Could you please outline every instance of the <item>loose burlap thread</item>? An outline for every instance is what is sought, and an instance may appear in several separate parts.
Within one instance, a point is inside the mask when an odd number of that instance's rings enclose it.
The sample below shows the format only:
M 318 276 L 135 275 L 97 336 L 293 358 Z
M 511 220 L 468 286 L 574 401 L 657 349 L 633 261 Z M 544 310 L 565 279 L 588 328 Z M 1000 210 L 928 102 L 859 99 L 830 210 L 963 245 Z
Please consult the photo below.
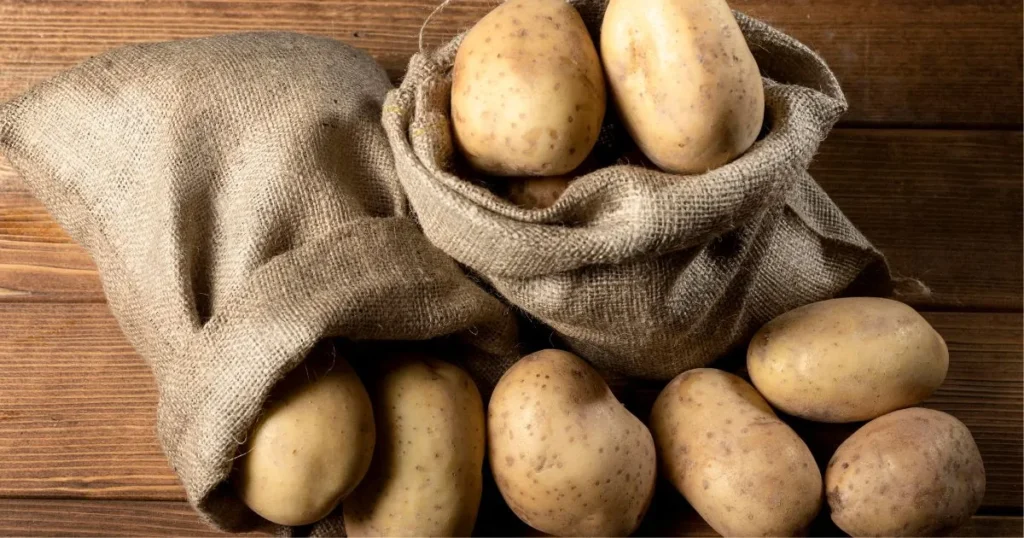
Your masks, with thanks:
M 452 139 L 450 113 L 451 69 L 462 35 L 437 50 L 414 55 L 401 86 L 389 93 L 382 120 L 395 156 L 399 178 L 428 239 L 484 279 L 509 302 L 553 328 L 569 347 L 609 373 L 664 380 L 687 369 L 702 366 L 743 345 L 757 327 L 786 310 L 855 289 L 862 294 L 887 294 L 890 278 L 884 257 L 859 233 L 806 171 L 819 145 L 848 106 L 837 81 L 823 61 L 803 44 L 759 21 L 736 12 L 737 19 L 763 74 L 766 104 L 765 134 L 748 152 L 730 164 L 703 174 L 679 176 L 636 165 L 610 165 L 577 178 L 553 206 L 538 211 L 519 208 L 459 173 Z M 611 162 L 631 148 L 627 135 L 611 113 L 593 155 Z M 580 11 L 596 43 L 606 0 L 570 1 Z
M 193 504 L 212 523 L 227 530 L 245 530 L 261 524 L 225 484 L 239 444 L 244 441 L 271 388 L 320 341 L 337 337 L 353 341 L 434 339 L 449 344 L 481 380 L 492 382 L 516 354 L 515 321 L 507 306 L 477 287 L 450 258 L 427 242 L 410 215 L 379 120 L 383 101 L 392 84 L 369 56 L 337 41 L 283 33 L 251 33 L 177 42 L 131 46 L 108 52 L 39 86 L 0 109 L 0 146 L 34 193 L 75 240 L 88 249 L 97 264 L 110 307 L 129 340 L 152 368 L 159 392 L 158 431 L 161 444 Z M 323 522 L 314 532 L 334 535 L 343 531 L 337 518 Z M 350 358 L 351 362 L 376 360 L 372 355 Z

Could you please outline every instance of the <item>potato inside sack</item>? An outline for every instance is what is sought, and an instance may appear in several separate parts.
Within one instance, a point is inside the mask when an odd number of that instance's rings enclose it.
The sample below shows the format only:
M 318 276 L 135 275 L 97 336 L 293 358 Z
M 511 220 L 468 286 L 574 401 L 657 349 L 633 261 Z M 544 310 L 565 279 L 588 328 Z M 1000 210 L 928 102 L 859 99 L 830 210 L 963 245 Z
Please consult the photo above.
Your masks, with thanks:
M 452 71 L 451 115 L 456 145 L 471 165 L 480 171 L 497 176 L 548 176 L 565 174 L 580 166 L 597 142 L 606 108 L 606 92 L 603 72 L 596 49 L 578 12 L 564 0 L 510 0 L 497 7 L 482 19 L 467 33 L 458 50 Z
M 632 533 L 642 520 L 653 497 L 656 472 L 654 444 L 649 429 L 617 400 L 598 372 L 574 354 L 556 350 L 543 350 L 524 357 L 509 369 L 496 386 L 488 406 L 488 439 L 490 463 L 498 488 L 509 506 L 521 520 L 541 532 L 562 536 L 624 536 Z
M 375 444 L 375 428 L 372 408 L 368 394 L 357 374 L 330 344 L 321 344 L 312 351 L 303 362 L 278 383 L 267 400 L 261 417 L 240 449 L 232 478 L 237 493 L 249 508 L 270 522 L 290 526 L 311 524 L 327 516 L 360 482 L 369 468 Z
M 723 0 L 610 0 L 604 16 L 601 33 L 601 54 L 613 98 L 625 126 L 644 153 L 664 171 L 678 173 L 702 173 L 726 164 L 745 152 L 755 141 L 761 129 L 764 116 L 764 90 L 758 66 L 727 3 Z
M 468 536 L 473 529 L 481 499 L 485 440 L 483 403 L 476 385 L 467 373 L 455 365 L 430 357 L 405 353 L 386 362 L 371 385 L 377 425 L 377 443 L 373 464 L 361 484 L 345 501 L 343 506 L 345 527 L 349 536 Z

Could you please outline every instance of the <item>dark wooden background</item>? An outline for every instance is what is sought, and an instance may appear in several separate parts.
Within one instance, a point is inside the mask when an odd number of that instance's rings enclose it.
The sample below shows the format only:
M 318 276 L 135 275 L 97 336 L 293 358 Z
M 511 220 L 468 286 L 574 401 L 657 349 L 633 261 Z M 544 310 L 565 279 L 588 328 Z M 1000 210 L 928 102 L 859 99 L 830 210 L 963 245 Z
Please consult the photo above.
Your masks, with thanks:
M 899 297 L 923 311 L 949 343 L 952 363 L 946 384 L 926 405 L 955 414 L 971 428 L 984 455 L 989 487 L 982 510 L 960 534 L 1022 536 L 1022 524 L 1022 388 L 1022 5 L 1020 0 L 734 0 L 733 6 L 782 28 L 820 52 L 838 74 L 852 107 L 823 146 L 811 171 L 853 222 L 889 256 L 896 273 L 924 280 L 928 288 L 905 289 Z M 68 239 L 4 159 L 0 158 L 0 535 L 116 535 L 208 533 L 184 501 L 184 493 L 162 455 L 154 435 L 155 387 L 146 366 L 125 341 L 105 304 L 95 268 L 86 252 Z M 397 80 L 414 48 L 421 23 L 437 2 L 433 0 L 205 0 L 201 1 L 53 0 L 0 0 L 0 101 L 7 100 L 61 70 L 118 45 L 258 29 L 286 29 L 338 38 L 371 52 Z M 706 534 L 710 531 L 671 489 L 660 492 L 642 531 L 653 534 Z M 427 44 L 437 44 L 478 20 L 495 2 L 455 0 L 427 30 Z M 480 520 L 490 534 L 523 533 L 489 491 Z M 817 450 L 837 441 L 838 432 L 821 431 L 809 436 L 827 438 Z

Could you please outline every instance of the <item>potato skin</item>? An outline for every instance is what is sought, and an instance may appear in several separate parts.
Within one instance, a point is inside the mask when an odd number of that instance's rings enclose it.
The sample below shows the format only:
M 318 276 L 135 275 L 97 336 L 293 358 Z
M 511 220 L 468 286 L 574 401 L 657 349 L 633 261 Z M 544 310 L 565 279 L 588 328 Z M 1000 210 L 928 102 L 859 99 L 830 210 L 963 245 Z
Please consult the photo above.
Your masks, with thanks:
M 509 178 L 506 197 L 516 205 L 525 209 L 544 209 L 555 204 L 562 194 L 568 187 L 573 178 L 569 176 L 554 176 L 550 177 L 518 178 Z
M 890 413 L 867 423 L 844 442 L 829 461 L 825 477 L 827 496 L 833 520 L 841 529 L 854 536 L 934 536 L 954 530 L 967 522 L 981 505 L 986 486 L 985 471 L 979 450 L 971 434 L 964 424 L 948 414 L 924 408 L 909 408 Z
M 253 429 L 237 460 L 233 482 L 237 492 L 250 509 L 271 522 L 283 525 L 304 525 L 314 523 L 329 514 L 360 482 L 370 465 L 375 443 L 374 417 L 369 397 L 360 379 L 343 358 L 330 356 L 332 348 L 320 346 L 307 357 L 305 364 L 300 365 L 282 380 L 268 399 L 263 416 Z
M 475 169 L 497 176 L 545 176 L 566 174 L 581 164 L 593 148 L 598 138 L 606 107 L 604 76 L 596 49 L 578 12 L 563 0 L 511 0 L 497 7 L 477 23 L 466 35 L 456 55 L 452 77 L 451 111 L 456 145 Z
M 478 389 L 468 374 L 453 364 L 431 358 L 408 355 L 390 360 L 374 384 L 373 399 L 377 422 L 378 442 L 371 469 L 360 485 L 346 500 L 343 506 L 346 531 L 349 536 L 469 536 L 474 526 L 481 498 L 485 437 L 483 404 Z
M 779 419 L 754 388 L 739 377 L 720 370 L 705 368 L 687 371 L 674 378 L 659 395 L 652 410 L 650 421 L 663 474 L 715 531 L 725 536 L 794 536 L 804 534 L 823 504 L 821 474 L 809 449 L 791 428 Z
M 488 437 L 491 467 L 503 497 L 518 517 L 535 529 L 558 536 L 624 536 L 634 532 L 642 519 L 653 497 L 656 475 L 656 458 L 652 436 L 645 425 L 618 402 L 600 375 L 584 361 L 571 353 L 555 350 L 544 350 L 524 357 L 505 373 L 494 390 L 488 409 Z
M 942 338 L 919 313 L 903 303 L 882 298 L 844 298 L 815 303 L 787 312 L 768 323 L 756 333 L 748 348 L 747 367 L 753 383 L 769 402 L 786 413 L 819 422 L 847 422 L 869 420 L 896 409 L 914 405 L 924 400 L 942 384 L 948 369 L 948 351 Z
M 661 169 L 675 173 L 702 173 L 726 164 L 747 150 L 759 135 L 764 115 L 764 90 L 758 67 L 725 0 L 611 0 L 605 13 L 601 35 L 601 55 L 613 97 L 625 126 L 644 153 Z

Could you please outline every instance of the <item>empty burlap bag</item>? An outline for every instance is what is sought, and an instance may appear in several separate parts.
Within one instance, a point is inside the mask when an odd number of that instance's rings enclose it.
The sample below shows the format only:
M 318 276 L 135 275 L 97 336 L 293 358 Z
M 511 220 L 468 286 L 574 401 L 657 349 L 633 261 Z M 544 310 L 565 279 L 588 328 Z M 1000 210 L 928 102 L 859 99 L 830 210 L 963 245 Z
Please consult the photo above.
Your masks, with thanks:
M 445 339 L 466 354 L 468 366 L 485 380 L 494 380 L 515 350 L 515 323 L 506 306 L 468 280 L 453 261 L 427 242 L 409 215 L 379 118 L 389 82 L 383 71 L 365 54 L 333 40 L 281 33 L 257 33 L 121 48 L 93 59 L 0 108 L 0 147 L 66 231 L 93 254 L 111 307 L 127 337 L 153 369 L 159 391 L 158 435 L 193 504 L 215 525 L 236 531 L 260 522 L 225 485 L 234 456 L 273 385 L 319 341 L 333 336 L 353 341 Z M 340 530 L 329 521 L 321 532 Z M 349 361 L 374 360 L 375 356 L 358 356 Z
M 806 172 L 817 147 L 847 106 L 840 87 L 823 61 L 804 45 L 765 24 L 737 13 L 737 18 L 763 73 L 766 97 L 766 134 L 744 155 L 732 163 L 701 175 L 681 176 L 629 164 L 608 166 L 576 179 L 555 205 L 543 210 L 522 210 L 456 173 L 449 112 L 450 72 L 461 36 L 436 51 L 415 55 L 402 85 L 388 95 L 383 118 L 401 182 L 428 239 L 489 282 L 507 300 L 552 327 L 572 349 L 609 372 L 647 378 L 669 378 L 686 369 L 701 366 L 738 347 L 764 322 L 793 307 L 839 294 L 857 280 L 859 293 L 886 293 L 890 277 L 883 257 L 852 225 Z M 601 160 L 616 160 L 631 144 L 611 116 L 594 153 Z M 605 1 L 571 1 L 580 10 L 596 42 Z

